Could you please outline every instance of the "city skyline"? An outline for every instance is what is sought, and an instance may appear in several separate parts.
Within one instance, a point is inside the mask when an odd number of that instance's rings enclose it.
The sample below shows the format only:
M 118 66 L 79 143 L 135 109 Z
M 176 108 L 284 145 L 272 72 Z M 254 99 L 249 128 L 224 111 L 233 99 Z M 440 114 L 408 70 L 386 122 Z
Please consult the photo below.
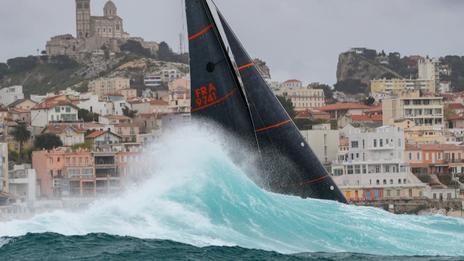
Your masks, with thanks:
M 457 33 L 464 24 L 461 14 L 464 9 L 464 3 L 457 1 L 421 1 L 419 6 L 418 1 L 379 1 L 373 2 L 362 0 L 348 3 L 334 0 L 328 1 L 310 1 L 294 0 L 287 2 L 258 0 L 251 2 L 242 0 L 231 2 L 220 0 L 215 1 L 224 13 L 252 56 L 261 58 L 267 62 L 275 79 L 280 80 L 295 78 L 308 82 L 322 82 L 334 84 L 338 55 L 352 47 L 363 46 L 388 52 L 397 51 L 404 55 L 416 54 L 438 56 L 449 54 L 462 55 L 461 47 L 464 43 L 464 38 Z M 37 54 L 36 50 L 44 50 L 46 41 L 53 35 L 68 33 L 75 34 L 75 22 L 74 1 L 45 0 L 40 2 L 29 0 L 1 2 L 0 14 L 5 22 L 0 25 L 0 33 L 4 36 L 0 42 L 0 63 L 10 58 Z M 133 36 L 141 36 L 147 40 L 167 41 L 174 50 L 179 50 L 179 33 L 185 29 L 183 18 L 182 0 L 176 1 L 159 0 L 155 1 L 139 0 L 136 8 L 126 1 L 114 0 L 125 23 L 126 31 Z M 93 13 L 99 16 L 106 0 L 92 0 Z M 257 8 L 261 8 L 260 19 L 243 19 L 255 15 Z M 279 10 L 280 19 L 276 19 L 275 10 Z M 33 21 L 36 16 L 40 16 L 40 20 Z M 248 25 L 253 20 L 253 26 Z

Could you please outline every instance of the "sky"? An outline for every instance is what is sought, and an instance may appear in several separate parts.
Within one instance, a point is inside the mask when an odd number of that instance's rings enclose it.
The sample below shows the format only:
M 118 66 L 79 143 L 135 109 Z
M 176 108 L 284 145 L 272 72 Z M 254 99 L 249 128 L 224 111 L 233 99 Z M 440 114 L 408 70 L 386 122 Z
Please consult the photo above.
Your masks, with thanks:
M 336 69 L 339 54 L 353 47 L 367 47 L 388 52 L 397 51 L 404 55 L 420 54 L 435 57 L 451 54 L 464 56 L 464 1 L 460 0 L 271 0 L 214 0 L 252 57 L 260 58 L 266 61 L 271 69 L 272 76 L 274 80 L 299 79 L 307 83 L 316 82 L 332 84 L 336 82 Z M 0 63 L 10 58 L 37 54 L 37 49 L 44 50 L 46 41 L 52 36 L 67 33 L 75 34 L 75 0 L 0 0 Z M 113 0 L 117 6 L 119 14 L 124 20 L 125 30 L 133 36 L 140 36 L 148 40 L 168 42 L 174 50 L 179 50 L 179 34 L 185 30 L 182 0 Z M 92 15 L 101 15 L 105 0 L 92 0 Z

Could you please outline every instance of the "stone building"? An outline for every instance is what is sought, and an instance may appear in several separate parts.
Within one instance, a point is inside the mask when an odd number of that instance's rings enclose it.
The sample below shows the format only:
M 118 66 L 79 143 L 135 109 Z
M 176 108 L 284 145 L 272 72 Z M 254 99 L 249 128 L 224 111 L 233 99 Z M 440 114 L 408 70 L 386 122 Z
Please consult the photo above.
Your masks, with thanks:
M 118 46 L 123 43 L 129 38 L 129 34 L 124 31 L 123 20 L 117 13 L 117 8 L 113 1 L 108 0 L 103 9 L 103 16 L 92 16 L 90 0 L 76 0 L 76 38 L 70 34 L 59 35 L 52 37 L 46 44 L 47 54 L 52 56 L 59 55 L 63 55 L 72 56 L 77 55 L 81 52 L 92 52 L 100 49 L 105 46 L 108 50 L 115 51 L 119 51 Z

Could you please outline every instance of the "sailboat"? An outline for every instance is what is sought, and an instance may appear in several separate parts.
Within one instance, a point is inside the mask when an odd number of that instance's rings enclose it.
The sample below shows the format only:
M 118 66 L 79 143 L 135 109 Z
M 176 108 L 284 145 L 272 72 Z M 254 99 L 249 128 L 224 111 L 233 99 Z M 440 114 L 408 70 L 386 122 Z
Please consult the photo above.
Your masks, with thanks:
M 290 117 L 259 72 L 252 60 L 223 16 L 216 6 L 207 0 L 185 0 L 187 18 L 191 76 L 191 93 L 192 101 L 191 108 L 192 118 L 211 120 L 240 139 L 258 154 L 259 174 L 264 181 L 264 188 L 272 192 L 309 198 L 332 200 L 346 203 L 346 199 L 309 146 Z

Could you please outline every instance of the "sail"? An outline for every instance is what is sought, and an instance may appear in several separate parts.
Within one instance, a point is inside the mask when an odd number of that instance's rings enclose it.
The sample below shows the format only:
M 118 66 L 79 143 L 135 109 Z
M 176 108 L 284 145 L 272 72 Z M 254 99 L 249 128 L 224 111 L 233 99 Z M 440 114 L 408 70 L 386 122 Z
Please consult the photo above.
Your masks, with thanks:
M 253 130 L 254 130 L 245 96 L 241 90 L 241 86 L 235 73 L 231 62 L 225 50 L 224 44 L 219 33 L 209 8 L 205 0 L 186 0 L 186 9 L 189 39 L 191 78 L 191 90 L 192 102 L 191 107 L 192 117 L 197 118 L 201 118 L 213 121 L 232 133 L 250 143 L 255 142 Z
M 255 127 L 258 143 L 262 154 L 264 171 L 266 171 L 270 189 L 276 192 L 314 198 L 334 200 L 345 202 L 347 201 L 303 137 L 300 132 L 258 71 L 249 56 L 225 19 L 222 14 L 218 11 L 219 16 L 227 39 L 239 71 Z

